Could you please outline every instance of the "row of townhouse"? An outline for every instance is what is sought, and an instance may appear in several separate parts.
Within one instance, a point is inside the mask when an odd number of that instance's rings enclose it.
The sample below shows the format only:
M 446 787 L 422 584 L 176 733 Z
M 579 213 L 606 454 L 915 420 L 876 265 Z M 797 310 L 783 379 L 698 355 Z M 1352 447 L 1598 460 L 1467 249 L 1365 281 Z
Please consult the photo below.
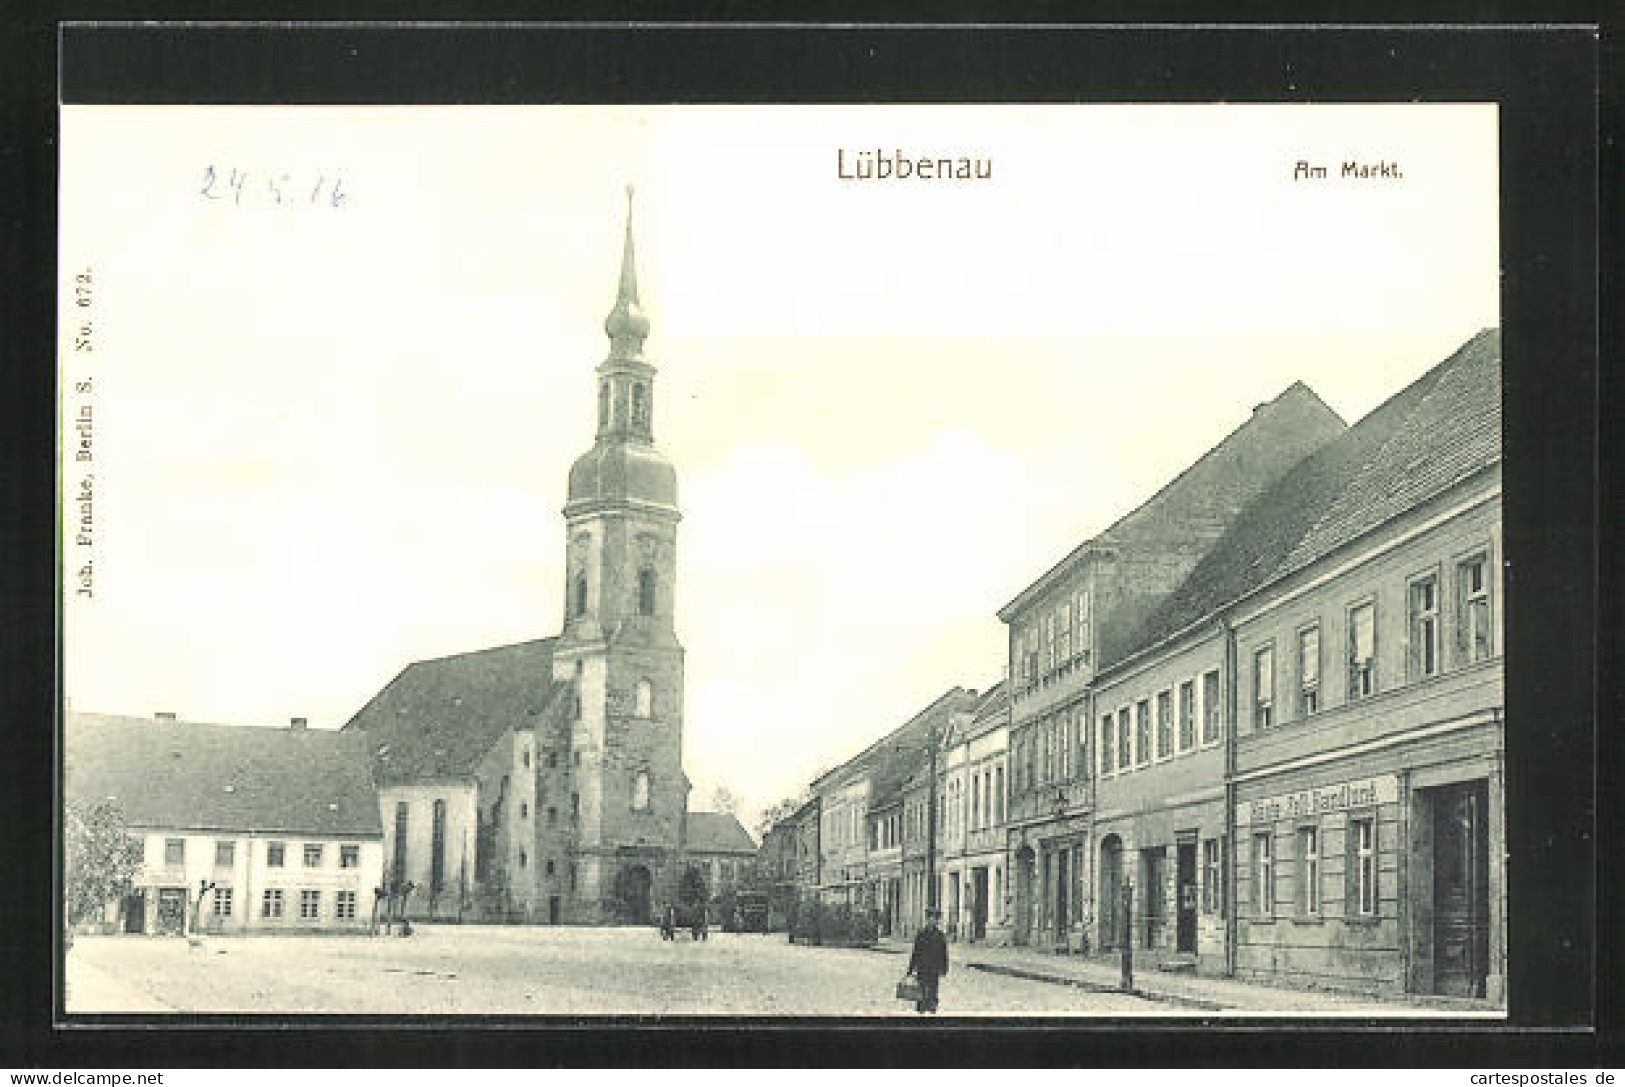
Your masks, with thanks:
M 935 901 L 954 937 L 1115 954 L 1125 943 L 1168 968 L 1334 988 L 1505 998 L 1504 706 L 1499 333 L 1488 329 L 1351 427 L 1299 383 L 1288 389 L 1139 508 L 1076 548 L 998 611 L 1008 630 L 1007 680 L 982 697 L 955 687 L 950 712 L 934 730 L 914 721 L 813 784 L 821 867 L 799 887 L 843 894 L 887 912 L 893 930 L 908 930 Z M 913 756 L 900 798 L 877 748 Z

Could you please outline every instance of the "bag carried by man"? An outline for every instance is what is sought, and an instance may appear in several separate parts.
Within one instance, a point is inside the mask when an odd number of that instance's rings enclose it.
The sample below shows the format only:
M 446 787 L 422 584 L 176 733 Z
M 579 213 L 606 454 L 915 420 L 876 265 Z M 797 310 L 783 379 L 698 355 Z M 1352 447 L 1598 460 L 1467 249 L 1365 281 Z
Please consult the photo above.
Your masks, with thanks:
M 923 995 L 919 981 L 913 975 L 906 975 L 897 982 L 895 993 L 897 999 L 910 1002 L 919 1002 Z

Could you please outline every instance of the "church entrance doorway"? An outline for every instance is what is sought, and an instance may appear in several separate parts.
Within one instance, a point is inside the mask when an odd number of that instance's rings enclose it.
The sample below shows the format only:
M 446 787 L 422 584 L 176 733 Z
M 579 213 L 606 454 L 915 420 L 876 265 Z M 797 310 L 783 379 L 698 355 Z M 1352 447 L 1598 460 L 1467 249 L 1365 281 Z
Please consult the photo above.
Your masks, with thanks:
M 620 869 L 616 882 L 616 895 L 620 922 L 624 924 L 646 925 L 650 923 L 650 897 L 652 878 L 648 868 L 641 864 Z

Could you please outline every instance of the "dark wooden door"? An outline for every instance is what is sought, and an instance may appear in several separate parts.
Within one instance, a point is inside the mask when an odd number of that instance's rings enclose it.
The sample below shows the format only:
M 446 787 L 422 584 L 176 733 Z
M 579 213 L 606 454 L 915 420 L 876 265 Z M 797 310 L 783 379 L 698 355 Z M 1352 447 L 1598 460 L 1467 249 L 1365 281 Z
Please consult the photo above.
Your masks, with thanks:
M 1100 906 L 1102 922 L 1102 949 L 1115 949 L 1121 946 L 1123 918 L 1121 908 L 1122 891 L 1121 868 L 1121 850 L 1115 837 L 1108 844 L 1103 845 L 1100 869 Z
M 1487 835 L 1485 831 L 1486 787 L 1483 781 L 1439 789 L 1434 801 L 1434 966 L 1435 990 L 1442 994 L 1483 996 L 1487 970 L 1488 924 Z
M 146 897 L 144 893 L 138 892 L 127 896 L 124 903 L 125 933 L 140 934 L 145 933 L 146 917 Z
M 1192 842 L 1179 844 L 1176 863 L 1177 903 L 1177 948 L 1180 953 L 1192 954 L 1196 953 L 1197 925 L 1197 898 L 1198 894 L 1196 854 L 1196 844 Z

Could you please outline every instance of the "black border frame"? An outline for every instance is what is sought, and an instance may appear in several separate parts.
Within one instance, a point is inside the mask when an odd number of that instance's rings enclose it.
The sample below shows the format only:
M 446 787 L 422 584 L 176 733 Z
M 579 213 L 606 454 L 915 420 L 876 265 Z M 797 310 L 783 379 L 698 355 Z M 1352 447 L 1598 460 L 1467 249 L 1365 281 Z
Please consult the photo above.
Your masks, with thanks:
M 1598 154 L 1598 67 L 1604 45 L 1595 26 L 1400 26 L 948 24 L 822 25 L 669 22 L 395 26 L 377 24 L 65 26 L 59 84 L 56 22 L 39 16 L 22 24 L 12 69 L 28 90 L 7 90 L 4 155 L 24 165 L 22 198 L 6 205 L 7 267 L 30 270 L 5 294 L 5 328 L 24 327 L 22 364 L 11 368 L 4 495 L 28 515 L 7 524 L 6 601 L 28 621 L 1 624 L 10 665 L 5 704 L 15 728 L 1 815 L 29 873 L 13 882 L 11 934 L 51 932 L 54 738 L 34 723 L 55 719 L 54 473 L 55 113 L 59 87 L 64 101 L 426 103 L 430 102 L 1297 101 L 1495 101 L 1500 103 L 1505 390 L 1508 713 L 1507 793 L 1510 865 L 1512 1027 L 1379 1028 L 1383 1037 L 1300 1021 L 1206 1024 L 965 1026 L 946 1031 L 842 1021 L 651 1023 L 525 1030 L 509 1020 L 348 1020 L 290 1036 L 285 1028 L 245 1035 L 220 1023 L 172 1029 L 51 1029 L 55 948 L 41 939 L 8 940 L 11 1009 L 0 1029 L 0 1049 L 22 1064 L 162 1066 L 454 1064 L 867 1064 L 879 1066 L 1020 1063 L 1103 1065 L 1589 1063 L 1614 1050 L 1591 1029 L 1617 1020 L 1610 949 L 1597 944 L 1595 801 L 1619 783 L 1594 724 L 1625 710 L 1617 687 L 1611 708 L 1598 700 L 1597 664 L 1615 659 L 1615 635 L 1598 622 L 1599 512 L 1619 508 L 1613 477 L 1598 473 L 1599 371 Z

